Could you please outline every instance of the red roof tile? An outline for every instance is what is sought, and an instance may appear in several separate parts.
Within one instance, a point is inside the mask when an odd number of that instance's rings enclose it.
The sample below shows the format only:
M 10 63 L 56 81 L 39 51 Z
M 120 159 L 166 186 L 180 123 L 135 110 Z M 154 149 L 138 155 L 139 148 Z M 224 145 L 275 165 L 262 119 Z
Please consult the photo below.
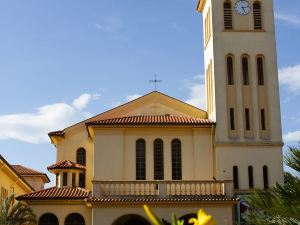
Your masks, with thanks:
M 47 167 L 47 168 L 49 171 L 59 169 L 70 169 L 85 170 L 85 166 L 75 163 L 69 160 L 65 160 L 63 161 L 62 161 Z
M 228 198 L 225 196 L 177 196 L 167 197 L 163 198 L 163 197 L 150 196 L 146 197 L 142 196 L 126 196 L 122 197 L 108 197 L 98 198 L 92 197 L 88 198 L 85 200 L 86 202 L 97 203 L 150 203 L 152 202 L 157 203 L 189 203 L 193 202 L 202 203 L 208 203 L 229 202 L 237 202 L 240 200 L 237 198 Z
M 90 195 L 90 191 L 86 190 L 87 189 L 77 187 L 67 188 L 61 188 L 53 187 L 51 188 L 42 190 L 35 192 L 34 192 L 17 197 L 17 200 L 50 200 L 69 199 L 84 199 L 89 197 Z
M 59 137 L 64 137 L 65 133 L 64 131 L 54 131 L 47 134 L 49 135 L 47 136 L 52 137 L 54 136 Z
M 215 123 L 207 119 L 196 118 L 192 117 L 177 116 L 171 115 L 155 115 L 153 116 L 138 116 L 124 117 L 107 119 L 99 120 L 92 120 L 86 123 L 86 125 L 189 125 L 196 126 L 207 125 L 211 125 Z
M 17 173 L 18 174 L 22 176 L 44 176 L 46 178 L 47 182 L 50 182 L 50 180 L 46 173 L 45 173 L 31 169 L 21 165 L 11 165 L 15 170 Z

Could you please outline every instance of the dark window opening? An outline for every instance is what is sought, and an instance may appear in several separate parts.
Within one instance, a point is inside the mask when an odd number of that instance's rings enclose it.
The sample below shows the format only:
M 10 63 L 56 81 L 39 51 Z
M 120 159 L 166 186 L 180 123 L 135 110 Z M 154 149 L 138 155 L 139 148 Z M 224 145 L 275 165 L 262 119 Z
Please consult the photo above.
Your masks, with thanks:
M 74 173 L 72 173 L 72 187 L 75 187 L 76 185 L 76 174 Z
M 234 189 L 239 189 L 239 181 L 238 172 L 238 168 L 239 167 L 235 166 L 233 168 L 233 177 L 234 185 Z
M 38 225 L 59 225 L 59 223 L 58 219 L 55 215 L 50 213 L 45 213 L 47 214 L 43 214 L 40 218 L 38 222 Z
M 154 180 L 163 180 L 164 178 L 164 165 L 163 148 L 163 141 L 160 139 L 156 139 L 154 142 Z
M 254 188 L 253 172 L 253 167 L 251 166 L 248 167 L 248 172 L 249 186 L 250 189 Z
M 225 2 L 224 5 L 224 29 L 229 29 L 229 30 L 233 29 L 232 16 L 232 6 L 230 2 Z
M 254 25 L 254 29 L 257 30 L 261 30 L 262 28 L 262 19 L 261 8 L 261 4 L 259 2 L 255 2 L 253 5 L 253 11 Z
M 242 60 L 242 64 L 243 80 L 243 85 L 249 85 L 249 70 L 248 59 L 247 57 L 243 57 Z
M 233 58 L 230 56 L 228 56 L 227 59 L 227 81 L 228 85 L 234 85 L 234 79 L 233 64 Z
M 182 165 L 181 148 L 181 141 L 177 139 L 176 139 L 172 141 L 172 179 L 175 180 L 181 180 L 182 178 Z
M 133 214 L 127 214 L 129 215 L 124 215 L 120 217 L 113 222 L 112 225 L 151 225 L 148 221 L 148 220 L 143 217 L 139 215 Z
M 56 187 L 58 187 L 59 179 L 59 174 L 57 173 L 55 174 L 56 182 Z
M 85 183 L 85 174 L 84 173 L 80 173 L 79 176 L 79 187 L 84 188 L 85 188 L 86 184 Z
M 263 177 L 264 185 L 264 189 L 268 189 L 269 187 L 269 183 L 268 172 L 268 168 L 269 167 L 265 166 L 263 168 Z
M 261 109 L 261 128 L 262 130 L 266 130 L 266 125 L 265 110 L 263 109 Z
M 82 215 L 81 215 L 77 213 L 71 213 L 73 214 L 69 214 L 66 218 L 65 221 L 65 225 L 85 225 L 85 221 Z
M 245 115 L 246 129 L 248 131 L 251 129 L 250 124 L 250 112 L 249 108 L 246 108 L 245 111 Z
M 231 130 L 235 130 L 235 117 L 234 108 L 230 108 L 230 126 Z
M 77 153 L 76 162 L 81 165 L 86 166 L 86 150 L 83 148 L 81 148 L 77 150 Z
M 145 152 L 146 145 L 145 140 L 141 139 L 140 139 L 136 141 L 136 180 L 146 180 L 146 155 L 145 157 L 146 151 Z
M 63 186 L 67 186 L 68 184 L 68 173 L 64 172 L 63 175 Z
M 264 86 L 264 66 L 263 59 L 260 57 L 258 57 L 257 60 L 257 69 L 258 81 L 258 85 L 262 86 L 263 84 Z

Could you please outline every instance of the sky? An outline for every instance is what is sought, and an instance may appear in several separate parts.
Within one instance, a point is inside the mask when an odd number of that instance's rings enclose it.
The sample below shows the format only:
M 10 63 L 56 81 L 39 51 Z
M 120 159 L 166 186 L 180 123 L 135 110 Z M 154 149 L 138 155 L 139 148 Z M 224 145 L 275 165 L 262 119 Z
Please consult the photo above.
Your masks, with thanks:
M 154 87 L 149 81 L 157 74 L 159 79 L 164 80 L 158 86 L 159 91 L 201 108 L 205 109 L 203 44 L 202 15 L 196 12 L 197 0 L 91 0 L 87 1 L 79 0 L 0 0 L 0 149 L 0 153 L 12 164 L 21 164 L 47 173 L 46 167 L 56 162 L 56 151 L 46 134 L 50 131 L 58 130 L 153 91 Z M 300 44 L 300 1 L 292 0 L 274 0 L 276 25 L 276 33 L 279 73 L 284 146 L 296 145 L 300 138 Z

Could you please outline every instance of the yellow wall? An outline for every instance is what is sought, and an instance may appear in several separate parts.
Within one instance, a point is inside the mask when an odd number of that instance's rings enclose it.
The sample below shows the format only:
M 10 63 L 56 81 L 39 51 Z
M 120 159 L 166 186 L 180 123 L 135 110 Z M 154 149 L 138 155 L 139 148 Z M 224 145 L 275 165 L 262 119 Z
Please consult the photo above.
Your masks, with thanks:
M 182 148 L 182 180 L 212 180 L 212 166 L 211 129 L 207 128 L 200 129 L 186 128 L 140 128 L 108 129 L 99 129 L 95 131 L 95 150 L 94 158 L 95 162 L 94 173 L 94 180 L 135 180 L 135 146 L 138 139 L 143 138 L 146 142 L 146 180 L 154 180 L 153 149 L 153 143 L 156 138 L 162 139 L 164 143 L 164 180 L 172 180 L 171 161 L 171 143 L 173 139 L 177 139 L 181 140 Z
M 283 170 L 282 153 L 281 146 L 274 147 L 274 146 L 241 146 L 219 145 L 216 151 L 217 169 L 217 173 L 216 178 L 223 180 L 228 180 L 232 179 L 233 175 L 233 166 L 238 166 L 239 178 L 239 188 L 242 190 L 249 190 L 248 175 L 248 166 L 253 166 L 254 188 L 264 189 L 263 180 L 263 166 L 268 166 L 268 171 L 269 183 L 270 187 L 275 185 L 278 182 L 283 184 Z
M 80 203 L 76 204 L 68 202 L 68 201 L 56 203 L 52 201 L 53 202 L 45 202 L 39 205 L 38 203 L 36 204 L 32 203 L 32 204 L 29 203 L 37 217 L 38 221 L 42 215 L 46 213 L 50 213 L 55 214 L 59 221 L 59 224 L 63 225 L 66 218 L 69 214 L 73 213 L 77 213 L 83 216 L 85 220 L 85 224 L 88 225 L 92 225 L 92 210 L 85 205 L 83 201 Z
M 29 183 L 34 189 L 36 191 L 38 191 L 44 189 L 45 181 L 44 183 L 43 177 L 39 176 L 23 176 L 23 179 Z
M 205 68 L 207 68 L 211 61 L 213 65 L 214 96 L 213 103 L 207 103 L 215 105 L 215 112 L 210 113 L 209 117 L 216 120 L 217 124 L 216 135 L 216 142 L 225 142 L 232 141 L 228 133 L 228 119 L 227 115 L 228 107 L 228 100 L 226 94 L 227 90 L 226 79 L 226 71 L 225 56 L 231 54 L 235 56 L 235 63 L 234 67 L 236 92 L 236 102 L 237 130 L 238 136 L 237 141 L 242 142 L 266 142 L 260 133 L 259 128 L 260 123 L 259 116 L 258 100 L 265 99 L 267 107 L 267 119 L 269 134 L 268 142 L 282 142 L 279 96 L 278 74 L 276 54 L 275 32 L 273 10 L 273 0 L 262 1 L 262 11 L 263 31 L 254 31 L 253 26 L 253 16 L 252 12 L 247 16 L 240 16 L 235 12 L 234 7 L 235 1 L 231 1 L 232 3 L 233 25 L 234 29 L 229 31 L 224 31 L 223 23 L 223 1 L 215 0 L 207 0 L 203 12 L 204 17 L 208 13 L 209 9 L 212 11 L 212 37 L 206 46 L 205 51 Z M 265 59 L 265 77 L 266 95 L 262 95 L 258 90 L 256 68 L 256 56 L 262 54 Z M 243 93 L 241 66 L 241 56 L 245 54 L 249 55 L 249 63 L 250 79 L 252 83 L 248 92 L 243 95 L 238 93 Z M 244 126 L 244 102 L 246 98 L 253 104 L 252 115 L 253 138 L 249 138 L 245 137 Z M 251 0 L 251 5 L 255 0 Z
M 184 204 L 148 204 L 151 208 L 159 218 L 164 218 L 171 222 L 171 216 L 173 212 L 178 217 L 188 214 L 192 213 L 196 213 L 202 207 L 207 213 L 212 215 L 217 222 L 218 225 L 233 225 L 233 212 L 231 203 L 227 205 L 213 204 Z M 127 214 L 136 214 L 148 219 L 148 218 L 143 210 L 142 204 L 135 203 L 137 204 L 110 204 L 104 205 L 100 208 L 93 208 L 93 225 L 112 225 L 115 220 L 120 217 Z
M 57 145 L 57 162 L 59 162 L 65 160 L 71 160 L 72 162 L 76 162 L 76 154 L 78 149 L 83 147 L 86 151 L 86 188 L 90 190 L 92 189 L 91 181 L 93 178 L 93 167 L 94 163 L 93 158 L 93 142 L 89 139 L 85 124 L 79 124 L 79 125 L 69 128 L 66 134 L 65 138 L 60 140 Z
M 17 196 L 29 193 L 32 191 L 30 187 L 14 173 L 14 172 L 5 162 L 0 159 L 0 206 L 2 202 L 2 200 L 8 195 L 6 194 L 15 193 Z

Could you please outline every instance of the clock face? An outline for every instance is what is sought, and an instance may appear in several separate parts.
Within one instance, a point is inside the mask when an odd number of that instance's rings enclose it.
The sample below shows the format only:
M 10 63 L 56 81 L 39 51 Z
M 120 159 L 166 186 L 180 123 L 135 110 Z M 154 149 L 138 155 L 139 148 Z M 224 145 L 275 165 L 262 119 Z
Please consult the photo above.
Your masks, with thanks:
M 251 5 L 249 1 L 245 0 L 240 0 L 236 2 L 235 5 L 235 9 L 237 13 L 244 16 L 244 15 L 248 15 L 250 13 L 251 9 Z

